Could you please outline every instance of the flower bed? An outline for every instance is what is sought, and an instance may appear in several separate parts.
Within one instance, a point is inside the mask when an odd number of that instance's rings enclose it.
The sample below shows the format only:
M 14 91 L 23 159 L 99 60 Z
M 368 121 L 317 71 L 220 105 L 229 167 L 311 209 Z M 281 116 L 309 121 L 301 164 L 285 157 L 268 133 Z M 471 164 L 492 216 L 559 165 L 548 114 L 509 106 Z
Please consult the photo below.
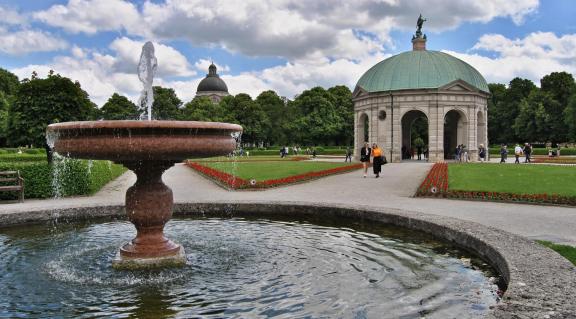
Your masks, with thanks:
M 557 164 L 576 165 L 576 157 L 556 157 L 552 158 L 546 157 L 536 157 L 532 159 L 533 164 L 534 163 L 540 163 Z
M 471 191 L 451 190 L 448 186 L 449 182 L 448 163 L 436 163 L 432 168 L 416 192 L 415 196 L 420 197 L 433 197 L 472 200 L 496 201 L 515 202 L 540 203 L 576 206 L 576 197 L 572 196 L 564 196 L 556 194 L 521 194 L 502 192 L 478 191 Z
M 315 171 L 297 175 L 276 179 L 271 179 L 262 181 L 250 180 L 246 180 L 213 168 L 205 166 L 197 162 L 187 161 L 187 165 L 203 175 L 214 180 L 218 183 L 230 189 L 262 189 L 280 186 L 287 185 L 331 175 L 350 171 L 361 168 L 363 164 L 355 164 L 328 169 L 327 170 Z

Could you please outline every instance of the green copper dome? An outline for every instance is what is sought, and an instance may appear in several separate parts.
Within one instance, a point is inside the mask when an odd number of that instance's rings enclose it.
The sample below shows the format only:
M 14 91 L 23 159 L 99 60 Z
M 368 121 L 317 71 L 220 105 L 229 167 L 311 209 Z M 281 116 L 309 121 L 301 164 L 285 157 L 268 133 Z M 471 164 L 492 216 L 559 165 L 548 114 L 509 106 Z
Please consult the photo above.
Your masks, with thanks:
M 442 52 L 422 50 L 420 51 L 410 51 L 399 54 L 386 59 L 378 63 L 368 70 L 358 81 L 357 86 L 368 92 L 377 92 L 408 89 L 438 88 L 457 80 L 462 80 L 481 91 L 489 93 L 488 85 L 482 75 L 474 68 L 465 62 L 448 54 Z

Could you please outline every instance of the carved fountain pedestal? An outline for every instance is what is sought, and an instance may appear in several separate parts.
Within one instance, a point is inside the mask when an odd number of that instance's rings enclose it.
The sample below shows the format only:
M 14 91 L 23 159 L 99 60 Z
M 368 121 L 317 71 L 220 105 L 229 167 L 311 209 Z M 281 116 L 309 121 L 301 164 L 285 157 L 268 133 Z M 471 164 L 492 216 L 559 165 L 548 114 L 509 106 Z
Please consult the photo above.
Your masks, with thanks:
M 173 208 L 173 199 L 172 190 L 162 182 L 162 175 L 166 169 L 187 158 L 215 156 L 228 154 L 236 148 L 236 138 L 242 131 L 241 126 L 234 124 L 206 122 L 178 121 L 99 121 L 95 122 L 71 122 L 48 125 L 47 134 L 48 141 L 58 153 L 72 158 L 109 160 L 122 164 L 137 175 L 137 182 L 127 190 L 125 208 L 128 219 L 135 225 L 137 233 L 135 238 L 121 246 L 112 265 L 117 268 L 139 268 L 182 265 L 187 261 L 183 247 L 164 236 L 164 226 L 171 219 Z

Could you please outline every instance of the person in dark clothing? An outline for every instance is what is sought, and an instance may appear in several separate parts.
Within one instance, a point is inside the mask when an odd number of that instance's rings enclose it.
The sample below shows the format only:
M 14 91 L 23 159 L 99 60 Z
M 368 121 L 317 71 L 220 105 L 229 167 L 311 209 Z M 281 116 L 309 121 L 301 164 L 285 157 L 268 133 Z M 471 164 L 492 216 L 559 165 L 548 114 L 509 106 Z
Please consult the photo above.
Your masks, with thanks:
M 506 163 L 507 156 L 508 152 L 507 147 L 504 143 L 503 145 L 502 143 L 500 151 L 501 159 L 500 163 Z
M 418 146 L 417 149 L 417 154 L 418 158 L 416 159 L 421 160 L 422 152 L 422 146 Z
M 346 151 L 346 155 L 345 162 L 351 162 L 352 158 L 352 152 L 350 148 L 351 147 L 347 147 Z
M 363 164 L 364 172 L 364 176 L 362 177 L 366 178 L 367 174 L 368 165 L 370 162 L 370 158 L 372 149 L 370 148 L 368 143 L 366 142 L 364 146 L 364 147 L 361 148 L 360 153 L 360 160 Z
M 525 163 L 531 163 L 531 158 L 532 148 L 530 144 L 528 143 L 526 143 L 524 148 L 523 150 L 525 157 Z

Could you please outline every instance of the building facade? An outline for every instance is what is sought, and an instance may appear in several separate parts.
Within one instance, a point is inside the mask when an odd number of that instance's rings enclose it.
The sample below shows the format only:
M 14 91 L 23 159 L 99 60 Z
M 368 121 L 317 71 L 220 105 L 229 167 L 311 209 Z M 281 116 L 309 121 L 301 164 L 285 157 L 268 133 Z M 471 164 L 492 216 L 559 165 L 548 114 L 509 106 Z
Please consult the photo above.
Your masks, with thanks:
M 393 56 L 382 61 L 371 68 L 360 78 L 353 93 L 354 111 L 354 151 L 357 158 L 364 142 L 377 143 L 384 151 L 389 161 L 398 162 L 407 157 L 404 155 L 415 149 L 413 137 L 413 125 L 417 119 L 425 119 L 427 123 L 427 140 L 424 147 L 430 161 L 437 162 L 453 158 L 457 145 L 465 145 L 471 161 L 477 160 L 478 148 L 481 144 L 488 148 L 487 131 L 487 100 L 490 95 L 487 83 L 480 73 L 467 63 L 446 53 L 426 50 L 426 36 L 418 33 L 412 38 L 413 50 Z

